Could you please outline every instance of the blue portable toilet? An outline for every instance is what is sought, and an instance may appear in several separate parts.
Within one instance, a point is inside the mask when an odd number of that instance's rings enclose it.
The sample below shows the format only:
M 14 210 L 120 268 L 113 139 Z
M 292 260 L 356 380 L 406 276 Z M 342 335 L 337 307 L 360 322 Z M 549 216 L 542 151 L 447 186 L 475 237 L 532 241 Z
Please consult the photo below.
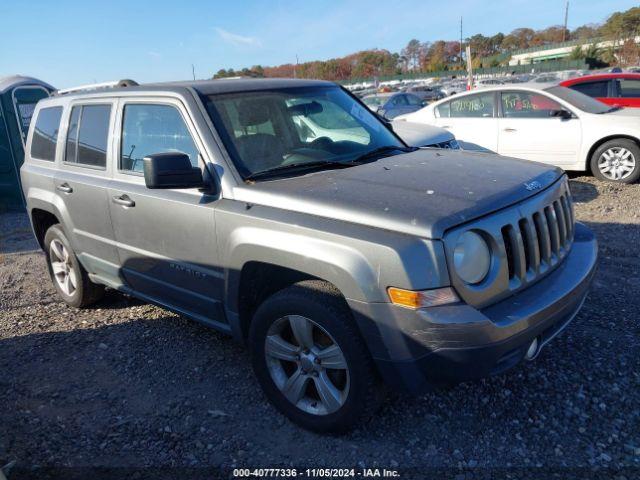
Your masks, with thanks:
M 36 103 L 41 99 L 49 96 L 55 90 L 52 86 L 37 79 L 21 76 L 10 76 L 8 77 L 0 77 L 0 211 L 11 209 L 21 209 L 24 204 L 19 173 L 24 157 L 24 147 L 30 122 Z

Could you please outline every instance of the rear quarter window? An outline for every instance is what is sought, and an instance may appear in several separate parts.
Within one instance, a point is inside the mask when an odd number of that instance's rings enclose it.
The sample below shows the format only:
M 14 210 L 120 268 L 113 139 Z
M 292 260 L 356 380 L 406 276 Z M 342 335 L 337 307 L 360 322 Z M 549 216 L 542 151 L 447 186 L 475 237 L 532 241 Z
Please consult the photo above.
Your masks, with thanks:
M 447 102 L 442 104 L 435 108 L 436 117 L 442 118 L 446 118 L 450 117 L 450 102 Z
M 32 158 L 49 161 L 55 161 L 56 146 L 62 113 L 62 107 L 50 107 L 41 109 L 38 114 L 35 125 L 31 145 L 30 154 Z
M 14 106 L 19 122 L 20 134 L 21 132 L 23 144 L 26 141 L 29 127 L 36 105 L 38 101 L 49 96 L 49 93 L 46 89 L 38 87 L 22 87 L 14 90 L 13 95 Z
M 570 88 L 577 91 L 594 98 L 604 98 L 608 96 L 608 81 L 595 81 L 589 82 L 575 84 L 570 86 Z

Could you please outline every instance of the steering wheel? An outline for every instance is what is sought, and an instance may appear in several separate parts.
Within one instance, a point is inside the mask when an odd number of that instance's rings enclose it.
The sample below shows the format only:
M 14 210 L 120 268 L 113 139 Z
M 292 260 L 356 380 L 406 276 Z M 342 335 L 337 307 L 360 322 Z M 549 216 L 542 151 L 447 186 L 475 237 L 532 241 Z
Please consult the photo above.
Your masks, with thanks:
M 324 137 L 319 137 L 312 141 L 309 145 L 310 148 L 313 148 L 322 150 L 331 151 L 331 147 L 332 147 L 334 142 L 329 137 L 323 136 Z

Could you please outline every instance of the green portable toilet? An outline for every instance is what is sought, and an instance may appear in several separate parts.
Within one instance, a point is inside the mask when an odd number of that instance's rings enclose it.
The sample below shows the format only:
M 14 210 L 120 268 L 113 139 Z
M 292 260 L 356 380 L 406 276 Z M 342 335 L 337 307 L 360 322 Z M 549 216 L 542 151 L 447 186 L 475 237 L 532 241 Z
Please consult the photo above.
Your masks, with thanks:
M 24 203 L 21 189 L 19 172 L 24 156 L 24 145 L 32 115 L 37 102 L 41 99 L 49 96 L 54 89 L 49 84 L 33 78 L 20 76 L 11 76 L 7 77 L 0 77 L 0 212 L 9 209 L 21 209 Z

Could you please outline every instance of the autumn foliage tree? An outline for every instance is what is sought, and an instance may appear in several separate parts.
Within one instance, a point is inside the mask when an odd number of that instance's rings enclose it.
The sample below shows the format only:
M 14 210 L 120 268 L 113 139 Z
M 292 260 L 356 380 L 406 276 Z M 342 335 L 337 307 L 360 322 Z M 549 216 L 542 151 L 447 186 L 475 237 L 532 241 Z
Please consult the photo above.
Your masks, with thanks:
M 413 37 L 398 54 L 384 49 L 363 50 L 343 57 L 320 61 L 303 62 L 297 65 L 291 63 L 269 67 L 256 66 L 240 70 L 220 69 L 213 78 L 241 76 L 254 77 L 285 77 L 316 78 L 339 81 L 357 78 L 369 78 L 407 73 L 440 71 L 460 68 L 462 64 L 460 41 L 439 40 L 425 43 Z M 568 40 L 579 40 L 586 41 L 595 37 L 603 37 L 615 40 L 620 47 L 615 51 L 601 51 L 595 56 L 595 51 L 580 47 L 572 52 L 571 58 L 587 59 L 592 65 L 605 65 L 609 63 L 620 63 L 625 64 L 640 63 L 640 48 L 632 39 L 640 34 L 640 7 L 634 7 L 626 11 L 613 13 L 603 25 L 590 24 L 581 26 L 572 31 L 566 30 L 563 26 L 555 25 L 537 31 L 527 27 L 518 28 L 507 34 L 499 32 L 491 36 L 476 34 L 466 39 L 464 44 L 471 46 L 473 68 L 498 66 L 507 62 L 511 51 L 546 45 Z

